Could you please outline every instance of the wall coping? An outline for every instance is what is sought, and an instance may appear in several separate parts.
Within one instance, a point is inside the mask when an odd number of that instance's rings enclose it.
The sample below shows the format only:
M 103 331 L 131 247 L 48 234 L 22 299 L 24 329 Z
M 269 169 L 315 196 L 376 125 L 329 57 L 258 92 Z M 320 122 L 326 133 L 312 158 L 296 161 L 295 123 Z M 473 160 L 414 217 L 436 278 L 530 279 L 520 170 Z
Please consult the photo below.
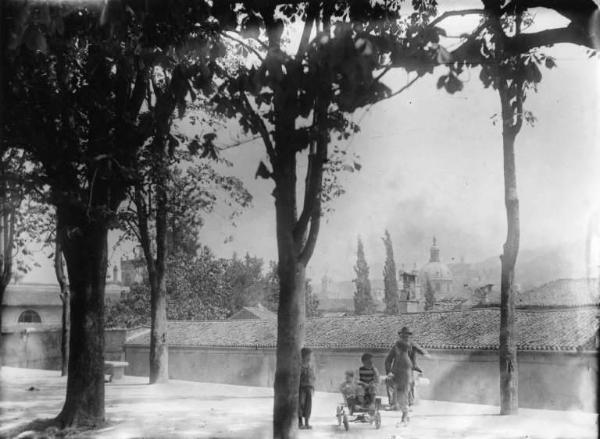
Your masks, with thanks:
M 276 347 L 267 345 L 221 345 L 191 345 L 169 344 L 169 347 L 185 350 L 262 350 L 275 351 Z M 542 349 L 520 349 L 516 352 L 525 354 L 530 353 L 550 354 L 555 355 L 591 357 L 596 357 L 599 352 L 588 350 L 582 351 L 572 350 Z M 315 351 L 344 352 L 363 352 L 367 351 L 381 353 L 389 352 L 389 348 L 372 348 L 368 349 L 357 347 L 330 347 L 308 346 Z M 497 353 L 499 349 L 482 349 L 460 348 L 431 348 L 424 346 L 429 350 L 437 353 L 468 354 L 478 353 L 485 354 Z M 140 344 L 126 343 L 123 348 L 145 349 L 149 349 L 148 344 Z

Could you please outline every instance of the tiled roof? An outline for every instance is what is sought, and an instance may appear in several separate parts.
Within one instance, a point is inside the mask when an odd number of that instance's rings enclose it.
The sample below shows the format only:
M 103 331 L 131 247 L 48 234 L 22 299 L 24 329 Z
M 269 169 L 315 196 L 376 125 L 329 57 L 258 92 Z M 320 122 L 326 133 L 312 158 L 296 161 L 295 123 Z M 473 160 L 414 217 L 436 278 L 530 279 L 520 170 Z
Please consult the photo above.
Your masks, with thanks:
M 273 312 L 259 304 L 254 307 L 245 307 L 230 317 L 230 319 L 276 319 L 277 315 Z
M 60 292 L 58 284 L 9 284 L 5 291 L 2 304 L 5 306 L 63 306 L 59 296 Z
M 574 306 L 600 303 L 600 296 L 598 286 L 598 279 L 593 279 L 581 278 L 579 279 L 560 279 L 549 282 L 535 288 L 520 293 L 516 298 L 516 305 L 539 306 L 546 306 L 550 305 L 559 306 Z
M 499 311 L 496 307 L 461 311 L 431 312 L 412 313 L 395 316 L 374 315 L 368 316 L 334 317 L 309 319 L 306 323 L 305 345 L 316 348 L 347 349 L 387 349 L 396 341 L 398 329 L 406 325 L 414 331 L 416 342 L 429 349 L 497 349 L 499 333 Z M 596 335 L 598 310 L 594 307 L 585 308 L 553 310 L 518 310 L 517 318 L 518 349 L 523 350 L 551 350 L 572 351 L 590 347 L 590 341 Z M 171 345 L 215 347 L 274 347 L 276 343 L 276 322 L 272 320 L 230 320 L 226 321 L 186 322 L 169 322 L 168 340 Z M 143 334 L 128 341 L 129 345 L 149 345 L 149 334 Z
M 25 283 L 21 284 L 9 284 L 5 291 L 2 303 L 3 306 L 18 306 L 23 307 L 32 306 L 62 306 L 62 302 L 60 298 L 60 290 L 58 284 L 44 284 Z M 129 288 L 118 285 L 107 283 L 105 291 L 106 300 L 111 300 L 120 297 L 121 292 Z

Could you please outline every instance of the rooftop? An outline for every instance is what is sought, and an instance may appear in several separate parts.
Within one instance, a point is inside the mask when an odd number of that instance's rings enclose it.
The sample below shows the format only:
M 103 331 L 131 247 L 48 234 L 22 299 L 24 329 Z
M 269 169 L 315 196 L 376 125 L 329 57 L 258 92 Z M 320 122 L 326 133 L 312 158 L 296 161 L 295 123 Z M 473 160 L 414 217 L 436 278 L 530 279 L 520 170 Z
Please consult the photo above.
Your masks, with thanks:
M 20 284 L 9 284 L 5 291 L 2 303 L 3 306 L 62 306 L 62 302 L 60 298 L 60 288 L 57 284 L 18 283 Z M 105 293 L 107 298 L 112 298 L 120 296 L 120 293 L 128 288 L 117 284 L 107 283 Z
M 230 320 L 243 319 L 276 319 L 277 317 L 276 313 L 273 312 L 263 306 L 259 303 L 257 306 L 251 307 L 244 307 L 239 311 L 234 314 L 229 318 Z
M 600 303 L 600 293 L 598 287 L 598 279 L 581 278 L 577 279 L 558 279 L 544 284 L 538 287 L 522 292 L 517 296 L 516 305 L 540 306 L 553 305 L 574 306 Z
M 315 348 L 342 349 L 387 349 L 396 341 L 398 329 L 405 325 L 411 328 L 416 342 L 428 349 L 442 349 L 493 350 L 498 348 L 499 328 L 499 308 L 484 308 L 457 311 L 423 312 L 389 316 L 381 315 L 315 318 L 306 321 L 305 345 Z M 594 307 L 545 310 L 518 310 L 516 320 L 518 340 L 517 345 L 520 350 L 578 351 L 595 349 L 598 309 Z M 168 342 L 172 345 L 206 347 L 276 347 L 276 320 L 249 320 L 203 321 L 169 321 Z M 127 345 L 149 345 L 149 332 L 129 339 Z

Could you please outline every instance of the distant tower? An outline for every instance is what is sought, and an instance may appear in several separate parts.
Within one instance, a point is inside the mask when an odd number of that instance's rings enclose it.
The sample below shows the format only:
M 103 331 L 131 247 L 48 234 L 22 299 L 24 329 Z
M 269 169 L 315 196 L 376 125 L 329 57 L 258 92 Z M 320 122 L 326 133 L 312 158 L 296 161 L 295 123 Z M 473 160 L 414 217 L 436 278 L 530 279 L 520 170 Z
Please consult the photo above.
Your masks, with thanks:
M 433 290 L 436 301 L 446 297 L 450 297 L 452 293 L 453 276 L 450 270 L 440 259 L 440 250 L 438 246 L 436 237 L 434 235 L 432 245 L 430 249 L 430 258 L 428 263 L 421 268 L 419 277 L 420 279 L 420 284 L 422 288 L 427 288 L 428 284 Z

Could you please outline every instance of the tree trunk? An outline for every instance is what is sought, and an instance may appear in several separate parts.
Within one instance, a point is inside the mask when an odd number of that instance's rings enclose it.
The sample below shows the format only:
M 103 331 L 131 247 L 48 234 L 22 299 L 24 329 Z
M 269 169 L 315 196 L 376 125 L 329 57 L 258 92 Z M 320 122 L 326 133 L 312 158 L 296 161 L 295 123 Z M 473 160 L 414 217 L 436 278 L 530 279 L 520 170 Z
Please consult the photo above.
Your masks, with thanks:
M 61 234 L 58 223 L 57 225 L 55 247 L 55 255 L 54 265 L 56 277 L 60 288 L 60 297 L 62 302 L 61 341 L 61 376 L 67 375 L 68 371 L 69 345 L 70 329 L 70 303 L 68 286 L 66 277 L 64 272 L 63 261 L 63 256 L 61 240 Z
M 305 267 L 300 263 L 279 265 L 280 289 L 280 296 L 278 314 L 276 369 L 274 385 L 275 393 L 273 427 L 274 425 L 274 439 L 285 439 L 295 437 L 299 398 L 300 351 L 303 346 L 305 317 L 304 293 L 305 275 Z
M 514 145 L 516 134 L 514 127 L 505 125 L 503 131 L 504 171 L 505 202 L 507 217 L 507 236 L 502 257 L 501 287 L 500 332 L 499 349 L 501 400 L 501 415 L 517 414 L 518 410 L 518 383 L 517 352 L 515 334 L 514 278 L 516 261 L 519 248 L 520 229 L 519 220 L 519 202 L 517 192 Z
M 70 284 L 71 331 L 66 400 L 62 410 L 57 419 L 61 427 L 78 426 L 99 426 L 104 420 L 105 415 L 104 398 L 104 300 L 107 264 L 107 224 L 89 218 L 87 212 L 76 211 L 59 206 L 57 210 L 58 219 L 66 226 L 61 238 Z
M 299 398 L 300 351 L 304 341 L 305 305 L 304 291 L 305 283 L 305 265 L 298 260 L 299 250 L 294 237 L 294 228 L 297 220 L 296 205 L 296 178 L 295 174 L 296 162 L 294 152 L 281 159 L 276 182 L 275 197 L 278 252 L 278 269 L 280 290 L 279 299 L 277 337 L 276 366 L 274 385 L 275 396 L 274 405 L 273 434 L 275 439 L 286 439 L 295 437 Z
M 151 283 L 151 328 L 150 351 L 150 375 L 149 380 L 150 384 L 156 383 L 167 382 L 169 378 L 168 371 L 167 317 L 166 277 L 167 227 L 167 205 L 166 180 L 167 172 L 164 155 L 166 150 L 160 159 L 156 188 L 157 198 L 156 231 L 157 254 L 154 279 Z

